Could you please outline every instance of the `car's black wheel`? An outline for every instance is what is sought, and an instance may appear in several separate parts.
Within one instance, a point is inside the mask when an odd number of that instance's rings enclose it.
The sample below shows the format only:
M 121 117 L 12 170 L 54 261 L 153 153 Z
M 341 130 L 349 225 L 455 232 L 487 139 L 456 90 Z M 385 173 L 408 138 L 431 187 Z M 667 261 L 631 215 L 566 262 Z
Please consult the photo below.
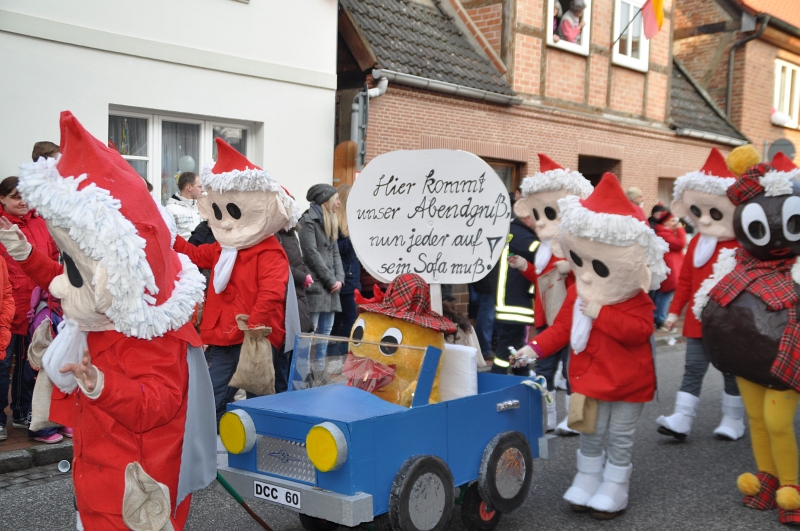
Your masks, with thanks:
M 414 456 L 406 461 L 396 475 L 390 492 L 389 509 L 389 517 L 394 531 L 443 531 L 447 526 L 451 518 L 454 502 L 454 482 L 449 469 L 442 459 L 434 456 Z
M 501 433 L 494 437 L 487 446 L 482 457 L 478 481 L 478 487 L 481 498 L 493 509 L 506 513 L 514 511 L 524 502 L 528 494 L 532 477 L 532 453 L 527 439 L 519 432 L 510 431 Z
M 491 509 L 481 497 L 479 491 L 477 482 L 473 482 L 468 486 L 462 502 L 461 511 L 462 522 L 468 531 L 491 531 L 497 526 L 501 518 L 502 513 L 495 509 Z
M 299 519 L 302 526 L 306 531 L 335 531 L 340 528 L 340 525 L 336 523 L 302 514 L 299 514 Z

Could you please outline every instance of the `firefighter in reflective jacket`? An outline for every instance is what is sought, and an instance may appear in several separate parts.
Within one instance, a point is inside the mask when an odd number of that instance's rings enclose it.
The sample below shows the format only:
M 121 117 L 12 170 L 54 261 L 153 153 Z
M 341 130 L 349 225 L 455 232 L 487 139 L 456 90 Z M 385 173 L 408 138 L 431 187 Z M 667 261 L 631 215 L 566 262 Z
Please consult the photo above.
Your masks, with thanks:
M 525 345 L 527 337 L 527 327 L 534 325 L 533 296 L 533 285 L 519 270 L 510 268 L 507 259 L 511 254 L 518 255 L 533 263 L 536 250 L 540 243 L 533 230 L 533 222 L 530 216 L 523 218 L 514 218 L 510 225 L 510 242 L 506 244 L 498 264 L 498 276 L 496 296 L 495 330 L 498 340 L 491 372 L 507 374 L 510 366 L 509 359 L 510 354 L 509 347 L 515 350 Z M 511 369 L 515 374 L 528 376 L 530 368 L 522 367 Z

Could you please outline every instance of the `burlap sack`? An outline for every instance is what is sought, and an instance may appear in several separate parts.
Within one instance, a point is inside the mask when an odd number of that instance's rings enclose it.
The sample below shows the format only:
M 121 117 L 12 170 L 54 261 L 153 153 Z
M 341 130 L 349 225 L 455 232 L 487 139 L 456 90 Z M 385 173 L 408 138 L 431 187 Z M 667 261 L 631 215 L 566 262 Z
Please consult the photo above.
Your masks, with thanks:
M 137 531 L 175 531 L 169 519 L 170 511 L 169 488 L 165 485 L 158 482 L 146 473 L 138 462 L 134 462 L 127 465 L 125 473 L 125 489 L 123 497 L 122 510 L 123 521 L 130 530 Z
M 584 434 L 592 434 L 595 432 L 598 413 L 598 400 L 574 392 L 570 395 L 570 399 L 567 424 L 569 428 Z
M 244 338 L 236 371 L 228 386 L 241 389 L 257 395 L 264 395 L 275 394 L 274 386 L 275 376 L 272 358 L 272 349 L 267 337 L 271 332 L 271 327 L 248 328 L 247 323 L 249 315 L 240 314 L 235 317 L 239 327 L 244 333 Z
M 39 371 L 33 393 L 31 418 L 29 429 L 33 431 L 59 426 L 49 421 L 49 413 L 53 384 L 44 370 L 40 370 L 42 365 L 42 357 L 53 340 L 51 322 L 49 318 L 45 318 L 35 330 L 28 351 L 28 359 L 30 364 L 35 370 Z

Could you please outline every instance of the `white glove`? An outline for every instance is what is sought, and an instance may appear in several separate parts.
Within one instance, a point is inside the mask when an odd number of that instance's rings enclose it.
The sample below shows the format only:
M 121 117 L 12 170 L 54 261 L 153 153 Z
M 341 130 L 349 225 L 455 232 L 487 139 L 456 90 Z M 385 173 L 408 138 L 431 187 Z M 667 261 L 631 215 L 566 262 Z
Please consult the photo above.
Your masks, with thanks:
M 570 270 L 570 266 L 568 261 L 566 260 L 559 260 L 561 261 L 557 261 L 555 265 L 559 273 L 563 275 L 569 274 Z
M 528 261 L 520 255 L 516 255 L 508 257 L 508 263 L 511 268 L 523 271 L 527 270 L 528 265 Z
M 676 314 L 670 313 L 667 318 L 665 322 L 663 324 L 664 327 L 671 331 L 674 327 L 680 316 Z
M 6 249 L 11 257 L 16 261 L 23 261 L 27 259 L 32 251 L 32 247 L 25 236 L 16 224 L 11 224 L 4 216 L 0 225 L 0 242 Z

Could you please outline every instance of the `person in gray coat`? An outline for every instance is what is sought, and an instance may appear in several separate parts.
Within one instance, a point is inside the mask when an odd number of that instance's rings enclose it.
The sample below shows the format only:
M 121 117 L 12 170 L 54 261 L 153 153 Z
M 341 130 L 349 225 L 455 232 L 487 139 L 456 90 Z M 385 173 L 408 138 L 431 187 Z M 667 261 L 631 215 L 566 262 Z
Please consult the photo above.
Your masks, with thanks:
M 298 234 L 304 261 L 311 273 L 313 283 L 305 289 L 312 322 L 317 334 L 330 335 L 335 313 L 342 310 L 339 296 L 345 277 L 337 243 L 338 235 L 338 222 L 336 214 L 340 203 L 337 191 L 333 186 L 326 184 L 316 184 L 309 189 L 306 198 L 311 203 L 310 208 L 303 213 L 298 224 L 299 229 Z

